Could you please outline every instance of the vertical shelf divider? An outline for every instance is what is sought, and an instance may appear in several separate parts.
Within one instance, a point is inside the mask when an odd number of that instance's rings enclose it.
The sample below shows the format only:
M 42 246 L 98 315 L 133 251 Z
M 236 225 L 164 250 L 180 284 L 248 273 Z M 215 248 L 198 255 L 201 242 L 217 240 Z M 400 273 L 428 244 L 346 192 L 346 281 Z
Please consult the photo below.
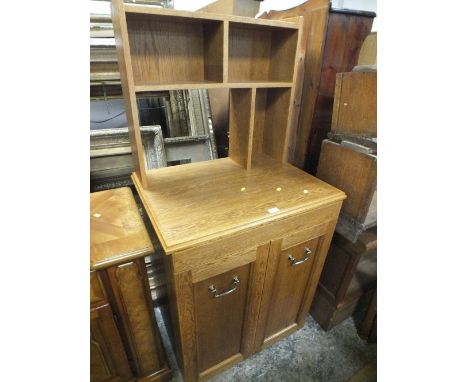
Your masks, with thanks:
M 255 134 L 256 102 L 257 88 L 252 88 L 252 92 L 250 110 L 249 133 L 248 145 L 247 160 L 246 169 L 249 170 L 252 168 L 252 164 L 254 159 L 255 151 L 256 153 L 255 138 Z
M 229 54 L 229 25 L 230 25 L 228 20 L 224 20 L 224 25 L 223 46 L 223 84 L 227 84 L 229 80 L 228 77 Z
M 304 18 L 300 16 L 284 19 L 288 21 L 296 23 L 299 27 L 298 32 L 298 36 L 296 45 L 295 56 L 293 71 L 292 85 L 289 105 L 287 123 L 285 129 L 285 136 L 282 160 L 284 163 L 288 163 L 290 155 L 293 160 L 293 148 L 289 148 L 291 143 L 295 145 L 295 137 L 291 136 L 297 134 L 298 122 L 299 114 L 294 112 L 296 107 L 296 102 L 300 103 L 302 98 L 302 87 L 300 90 L 300 94 L 297 94 L 298 88 L 297 83 L 301 58 L 301 55 L 306 53 L 301 51 L 301 46 L 303 39 L 303 32 Z
M 121 79 L 122 92 L 126 101 L 125 106 L 130 140 L 135 167 L 135 171 L 143 187 L 147 188 L 148 184 L 144 156 L 144 151 L 141 139 L 138 110 L 134 82 L 128 34 L 124 4 L 122 0 L 112 0 L 111 7 L 112 18 L 114 27 L 115 40 L 118 56 L 118 62 Z

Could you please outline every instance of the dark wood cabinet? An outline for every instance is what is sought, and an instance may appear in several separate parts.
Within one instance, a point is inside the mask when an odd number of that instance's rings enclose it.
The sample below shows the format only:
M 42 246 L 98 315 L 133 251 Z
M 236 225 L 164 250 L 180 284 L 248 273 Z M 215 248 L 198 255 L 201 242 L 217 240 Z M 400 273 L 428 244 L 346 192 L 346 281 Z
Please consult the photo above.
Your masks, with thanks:
M 372 292 L 376 286 L 377 272 L 377 227 L 362 233 L 355 244 L 338 233 L 335 233 L 320 279 L 317 291 L 311 309 L 311 314 L 324 330 L 329 330 L 350 316 L 370 299 Z
M 114 320 L 112 311 L 108 303 L 91 308 L 90 319 L 90 347 L 91 379 L 92 382 L 105 382 L 109 381 L 116 382 L 124 382 L 130 380 L 133 376 L 130 369 L 122 342 Z
M 300 106 L 295 112 L 289 149 L 289 159 L 291 163 L 315 175 L 320 154 L 322 140 L 326 138 L 331 128 L 336 74 L 351 71 L 358 62 L 359 55 L 362 44 L 371 31 L 375 13 L 355 10 L 332 8 L 330 0 L 309 0 L 298 6 L 284 11 L 271 11 L 259 17 L 270 19 L 283 19 L 299 16 L 304 16 L 304 29 L 302 45 L 302 86 L 297 87 L 295 99 Z

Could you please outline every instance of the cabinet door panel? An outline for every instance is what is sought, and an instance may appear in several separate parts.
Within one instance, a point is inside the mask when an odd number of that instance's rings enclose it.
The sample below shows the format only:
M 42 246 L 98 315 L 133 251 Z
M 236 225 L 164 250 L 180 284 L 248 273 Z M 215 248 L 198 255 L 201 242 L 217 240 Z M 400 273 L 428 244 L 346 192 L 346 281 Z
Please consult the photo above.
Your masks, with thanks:
M 90 327 L 91 336 L 90 341 L 91 382 L 118 381 L 128 381 L 132 376 L 126 357 L 121 340 L 113 319 L 113 315 L 110 306 L 107 304 L 91 310 Z
M 319 238 L 317 238 L 286 249 L 282 249 L 278 257 L 278 263 L 272 291 L 270 307 L 265 332 L 265 338 L 272 336 L 296 323 L 299 310 L 303 300 L 303 296 L 310 276 L 315 258 L 317 253 Z
M 139 259 L 131 262 L 107 269 L 107 272 L 118 311 L 119 317 L 121 319 L 128 344 L 139 377 L 147 376 L 156 372 L 164 372 L 169 370 L 162 345 L 154 314 L 147 277 L 146 270 L 143 259 Z
M 241 352 L 242 329 L 249 279 L 250 263 L 222 274 L 194 284 L 194 293 L 196 316 L 198 366 L 199 373 Z M 236 275 L 239 282 L 235 282 Z

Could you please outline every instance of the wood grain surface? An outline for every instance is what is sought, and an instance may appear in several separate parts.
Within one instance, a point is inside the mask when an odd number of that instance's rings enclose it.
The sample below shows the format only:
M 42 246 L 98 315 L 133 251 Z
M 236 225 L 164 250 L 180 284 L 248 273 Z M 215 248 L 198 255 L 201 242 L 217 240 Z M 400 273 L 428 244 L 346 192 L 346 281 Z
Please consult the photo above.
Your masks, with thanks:
M 351 218 L 361 223 L 368 221 L 367 216 L 376 218 L 376 205 L 372 204 L 376 192 L 377 182 L 377 157 L 361 153 L 328 140 L 324 140 L 322 146 L 322 151 L 317 172 L 317 176 L 327 182 L 345 191 L 348 198 L 344 201 L 342 212 Z
M 249 284 L 250 263 L 198 283 L 194 284 L 194 294 L 196 310 L 198 369 L 202 372 L 241 351 L 242 327 L 243 326 L 247 292 Z M 215 298 L 208 288 L 212 285 L 221 293 L 231 288 L 234 275 L 238 277 L 239 283 L 233 293 L 221 297 Z
M 251 171 L 246 171 L 229 158 L 159 169 L 148 173 L 149 188 L 145 190 L 138 184 L 138 179 L 134 179 L 140 195 L 160 240 L 167 254 L 193 246 L 197 242 L 205 242 L 211 238 L 215 239 L 263 224 L 293 214 L 341 201 L 345 198 L 345 194 L 339 190 L 300 170 L 286 163 L 279 163 L 264 156 Z
M 333 132 L 347 136 L 355 136 L 371 138 L 377 137 L 377 72 L 348 72 L 346 73 L 338 73 L 336 77 L 335 94 L 332 124 L 331 128 Z
M 108 381 L 119 382 L 127 382 L 133 377 L 120 336 L 114 321 L 112 311 L 108 303 L 92 308 L 90 314 L 90 380 L 93 382 L 104 382 Z
M 134 199 L 130 188 L 119 188 L 90 194 L 90 261 L 91 269 L 100 269 L 124 262 L 153 253 L 154 249 L 143 222 Z

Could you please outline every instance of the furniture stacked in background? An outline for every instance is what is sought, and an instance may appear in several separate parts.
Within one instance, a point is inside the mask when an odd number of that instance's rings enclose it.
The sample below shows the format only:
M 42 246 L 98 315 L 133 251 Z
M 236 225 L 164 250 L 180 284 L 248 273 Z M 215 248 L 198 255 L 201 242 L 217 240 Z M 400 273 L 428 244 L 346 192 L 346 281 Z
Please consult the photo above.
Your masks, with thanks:
M 361 322 L 359 326 L 359 335 L 364 339 L 370 343 L 374 343 L 377 342 L 377 289 L 375 289 L 366 310 L 364 317 Z
M 269 19 L 285 19 L 291 17 L 304 16 L 304 37 L 301 45 L 302 55 L 302 65 L 298 81 L 303 86 L 298 86 L 295 98 L 295 109 L 288 153 L 290 162 L 312 174 L 316 173 L 322 140 L 326 138 L 331 127 L 334 98 L 334 89 L 336 73 L 351 71 L 358 62 L 359 53 L 364 40 L 370 34 L 375 13 L 363 11 L 332 8 L 330 0 L 310 0 L 289 10 L 271 11 L 259 17 Z
M 170 380 L 171 372 L 161 340 L 154 313 L 146 272 L 144 257 L 153 252 L 153 247 L 144 226 L 130 188 L 120 188 L 90 194 L 90 294 L 91 308 L 90 329 L 91 333 L 90 344 L 91 382 L 117 381 L 130 381 L 161 382 Z
M 332 125 L 332 130 L 329 134 L 329 139 L 323 141 L 317 177 L 341 189 L 348 195 L 343 205 L 337 225 L 336 230 L 320 281 L 317 293 L 311 309 L 311 314 L 326 331 L 338 324 L 368 302 L 376 285 L 377 274 L 377 155 L 376 90 L 377 72 L 372 70 L 337 74 Z
M 298 51 L 302 30 L 302 17 L 286 21 L 266 20 L 199 12 L 186 12 L 134 6 L 113 0 L 112 15 L 118 43 L 119 65 L 126 104 L 132 150 L 136 164 L 132 178 L 153 227 L 163 248 L 175 352 L 185 381 L 204 380 L 274 343 L 303 326 L 313 298 L 345 194 L 339 190 L 287 163 L 287 147 L 297 75 Z M 230 88 L 229 158 L 156 169 L 146 169 L 136 102 L 137 93 L 178 88 Z

